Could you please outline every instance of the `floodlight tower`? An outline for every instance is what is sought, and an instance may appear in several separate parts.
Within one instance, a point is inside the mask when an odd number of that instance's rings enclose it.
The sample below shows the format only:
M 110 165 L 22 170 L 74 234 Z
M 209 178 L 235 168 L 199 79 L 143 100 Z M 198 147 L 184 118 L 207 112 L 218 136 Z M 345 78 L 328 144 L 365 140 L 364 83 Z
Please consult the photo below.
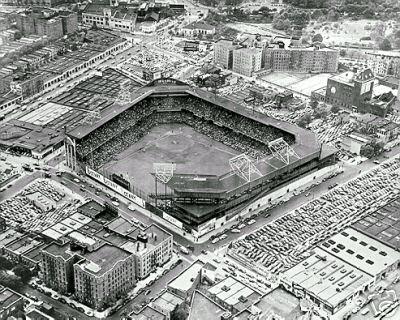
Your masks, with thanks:
M 176 168 L 176 164 L 172 163 L 155 163 L 154 162 L 153 167 L 155 174 L 155 204 L 157 208 L 157 199 L 158 195 L 157 186 L 157 181 L 159 181 L 163 183 L 165 187 L 165 194 L 166 192 L 166 184 L 172 179 L 174 172 Z
M 262 176 L 261 172 L 258 169 L 248 155 L 244 154 L 241 154 L 230 159 L 229 162 L 233 172 L 247 182 L 250 182 L 252 174 L 255 174 L 259 176 Z
M 282 138 L 279 138 L 270 142 L 268 146 L 274 158 L 281 161 L 287 165 L 290 164 L 291 160 L 290 157 L 294 157 L 298 159 L 301 159 L 298 155 L 288 143 Z

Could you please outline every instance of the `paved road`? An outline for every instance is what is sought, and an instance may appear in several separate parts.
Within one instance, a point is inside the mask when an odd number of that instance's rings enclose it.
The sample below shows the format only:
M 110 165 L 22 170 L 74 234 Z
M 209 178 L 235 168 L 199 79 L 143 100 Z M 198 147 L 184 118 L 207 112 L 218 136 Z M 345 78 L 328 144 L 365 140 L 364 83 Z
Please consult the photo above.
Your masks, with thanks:
M 130 314 L 134 310 L 134 306 L 141 306 L 139 305 L 145 306 L 150 300 L 150 299 L 154 298 L 159 295 L 161 291 L 165 290 L 168 282 L 169 282 L 189 266 L 189 262 L 183 260 L 181 264 L 180 264 L 163 276 L 153 284 L 145 288 L 152 291 L 147 295 L 144 295 L 144 292 L 139 295 L 134 299 L 132 300 L 122 308 L 115 314 L 107 318 L 109 319 L 121 319 L 123 315 Z
M 25 286 L 25 287 L 21 289 L 20 293 L 25 294 L 27 293 L 36 297 L 40 300 L 53 306 L 58 312 L 74 317 L 79 320 L 85 320 L 94 319 L 72 308 L 66 304 L 64 304 L 28 286 Z

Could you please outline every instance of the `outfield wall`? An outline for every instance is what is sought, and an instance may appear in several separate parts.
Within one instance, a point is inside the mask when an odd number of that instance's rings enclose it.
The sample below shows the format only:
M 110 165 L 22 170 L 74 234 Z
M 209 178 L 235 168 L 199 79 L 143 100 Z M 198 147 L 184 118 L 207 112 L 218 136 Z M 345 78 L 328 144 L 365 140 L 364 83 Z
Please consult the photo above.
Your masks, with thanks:
M 129 200 L 143 208 L 145 208 L 145 201 L 131 192 L 120 186 L 114 182 L 95 171 L 86 166 L 85 170 L 87 175 L 99 182 L 105 185 L 114 191 L 120 194 Z

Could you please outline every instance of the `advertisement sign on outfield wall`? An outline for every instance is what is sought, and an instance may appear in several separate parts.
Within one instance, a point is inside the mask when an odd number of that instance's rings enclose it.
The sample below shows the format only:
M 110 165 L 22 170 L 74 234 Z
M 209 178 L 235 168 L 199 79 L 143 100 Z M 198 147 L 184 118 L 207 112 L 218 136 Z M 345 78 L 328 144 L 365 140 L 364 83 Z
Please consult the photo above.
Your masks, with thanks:
M 107 186 L 116 192 L 138 205 L 144 208 L 145 208 L 145 201 L 139 197 L 110 180 L 102 175 L 86 166 L 86 174 L 94 179 Z
M 164 212 L 163 213 L 163 219 L 164 219 L 181 229 L 183 228 L 183 224 L 178 220 L 175 218 Z

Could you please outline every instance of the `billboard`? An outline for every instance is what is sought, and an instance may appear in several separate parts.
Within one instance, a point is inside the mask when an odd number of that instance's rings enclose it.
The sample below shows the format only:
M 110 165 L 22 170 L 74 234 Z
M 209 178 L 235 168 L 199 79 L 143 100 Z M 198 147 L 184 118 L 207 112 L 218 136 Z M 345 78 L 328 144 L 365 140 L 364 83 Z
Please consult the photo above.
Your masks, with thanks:
M 128 190 L 131 190 L 130 186 L 131 186 L 129 181 L 125 179 L 120 175 L 113 173 L 111 176 L 112 181 L 116 183 L 122 187 Z
M 116 192 L 120 194 L 129 200 L 142 207 L 145 208 L 145 201 L 139 197 L 127 190 L 122 187 L 116 183 L 107 178 L 95 171 L 86 166 L 86 174 L 96 180 L 105 185 Z

